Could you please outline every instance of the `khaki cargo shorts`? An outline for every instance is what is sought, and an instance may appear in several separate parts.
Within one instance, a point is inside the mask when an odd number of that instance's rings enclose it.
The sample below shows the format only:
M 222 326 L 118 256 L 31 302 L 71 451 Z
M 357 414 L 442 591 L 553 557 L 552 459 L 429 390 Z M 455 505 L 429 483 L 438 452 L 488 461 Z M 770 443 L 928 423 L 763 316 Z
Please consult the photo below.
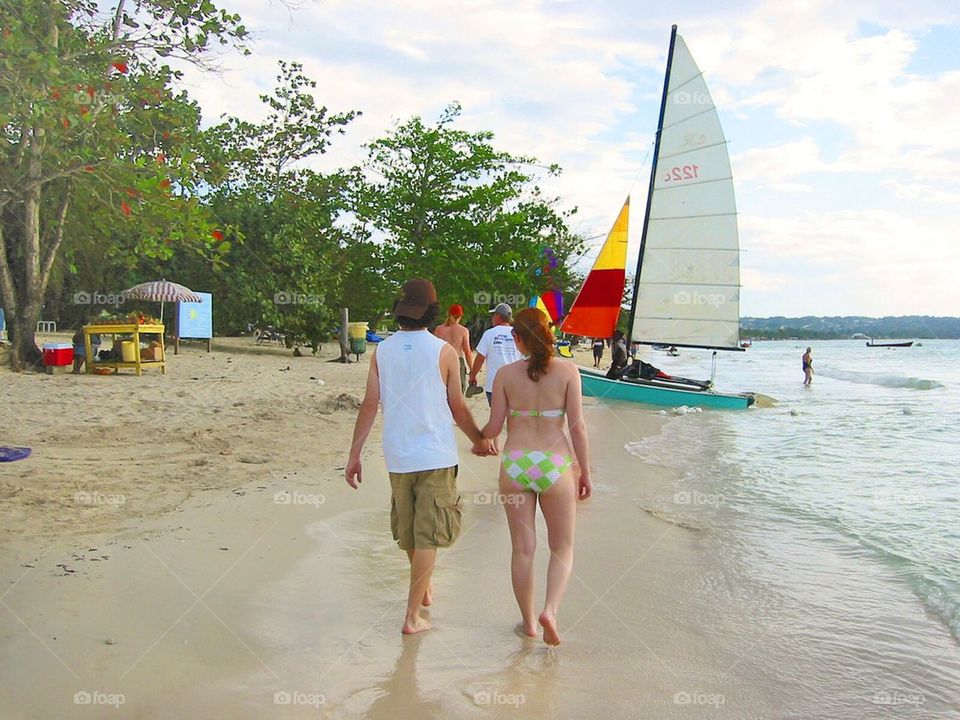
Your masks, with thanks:
M 462 516 L 462 506 L 456 484 L 458 465 L 445 468 L 406 473 L 389 473 L 392 491 L 390 520 L 392 533 L 400 548 L 406 550 L 439 548 L 448 547 L 456 540 L 460 532 Z

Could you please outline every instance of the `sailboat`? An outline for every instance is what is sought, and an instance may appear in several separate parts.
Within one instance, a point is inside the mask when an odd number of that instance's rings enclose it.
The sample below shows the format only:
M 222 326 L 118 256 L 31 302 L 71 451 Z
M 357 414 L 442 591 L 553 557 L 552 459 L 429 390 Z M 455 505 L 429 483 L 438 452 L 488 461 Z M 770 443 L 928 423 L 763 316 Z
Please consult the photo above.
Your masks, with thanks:
M 739 245 L 735 197 L 725 136 L 703 76 L 674 24 L 671 37 L 628 325 L 627 343 L 708 349 L 717 350 L 742 351 L 739 342 Z M 585 337 L 612 337 L 621 311 L 625 279 L 630 201 L 628 196 L 560 330 Z M 691 404 L 712 408 L 745 409 L 755 402 L 751 393 L 725 394 L 714 391 L 713 381 L 688 380 L 658 372 L 630 372 L 611 378 L 588 368 L 580 368 L 584 395 L 668 406 Z

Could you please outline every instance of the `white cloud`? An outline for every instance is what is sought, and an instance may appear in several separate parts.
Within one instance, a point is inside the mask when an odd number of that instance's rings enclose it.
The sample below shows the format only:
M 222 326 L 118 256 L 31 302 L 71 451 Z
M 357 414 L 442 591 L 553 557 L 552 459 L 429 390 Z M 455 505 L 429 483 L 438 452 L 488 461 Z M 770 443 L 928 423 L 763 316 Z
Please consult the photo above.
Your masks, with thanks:
M 783 180 L 800 175 L 826 170 L 829 166 L 821 159 L 819 147 L 812 137 L 807 136 L 798 140 L 771 147 L 754 148 L 734 156 L 731 161 L 737 182 L 776 182 L 783 186 L 789 186 Z M 809 186 L 799 186 L 804 189 Z
M 762 190 L 764 205 L 743 207 L 744 294 L 761 302 L 750 314 L 768 314 L 792 305 L 802 315 L 816 306 L 831 314 L 856 310 L 871 315 L 890 303 L 875 290 L 884 277 L 923 278 L 932 291 L 913 304 L 953 313 L 959 303 L 942 270 L 957 259 L 952 226 L 925 215 L 931 204 L 956 202 L 956 168 L 960 162 L 960 69 L 921 75 L 910 68 L 927 30 L 938 23 L 958 23 L 958 10 L 930 0 L 831 3 L 824 0 L 729 6 L 701 5 L 638 14 L 629 0 L 604 3 L 491 0 L 459 4 L 432 0 L 330 0 L 306 4 L 289 14 L 282 5 L 256 0 L 220 0 L 239 14 L 258 37 L 253 57 L 225 59 L 230 69 L 219 78 L 188 73 L 188 87 L 210 121 L 225 112 L 256 120 L 265 114 L 257 96 L 272 89 L 279 59 L 298 60 L 318 83 L 316 99 L 332 111 L 363 110 L 318 166 L 328 168 L 362 163 L 362 143 L 384 134 L 393 122 L 418 113 L 431 122 L 452 99 L 464 104 L 463 127 L 495 131 L 497 147 L 563 165 L 563 175 L 543 181 L 545 191 L 581 208 L 573 225 L 601 243 L 627 193 L 633 191 L 633 251 L 637 244 L 648 170 L 641 165 L 653 139 L 670 16 L 674 15 L 722 111 L 736 117 L 734 173 L 738 189 Z M 815 215 L 787 209 L 816 207 L 826 174 L 832 179 L 850 176 L 849 191 L 830 196 L 831 207 L 847 206 L 846 212 Z M 866 174 L 890 193 L 891 206 L 882 211 L 867 207 L 857 190 Z M 863 21 L 876 24 L 876 34 L 860 37 Z M 829 290 L 821 294 L 807 292 L 812 281 Z

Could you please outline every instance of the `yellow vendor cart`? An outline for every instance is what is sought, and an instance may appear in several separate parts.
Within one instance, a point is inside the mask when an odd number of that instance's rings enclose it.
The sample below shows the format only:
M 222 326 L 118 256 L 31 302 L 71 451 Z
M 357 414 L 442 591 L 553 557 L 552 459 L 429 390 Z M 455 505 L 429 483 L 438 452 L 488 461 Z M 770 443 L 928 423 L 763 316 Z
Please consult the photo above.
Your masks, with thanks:
M 98 368 L 112 368 L 115 374 L 120 369 L 130 368 L 135 369 L 137 376 L 142 375 L 142 367 L 157 367 L 165 375 L 165 355 L 163 338 L 164 324 L 123 324 L 84 325 L 83 330 L 86 355 L 86 373 L 93 373 Z M 98 361 L 93 358 L 91 335 L 130 335 L 132 340 L 121 342 L 121 357 L 106 361 Z M 142 335 L 151 336 L 159 336 L 159 344 L 147 358 L 139 346 Z M 125 342 L 131 343 L 124 347 Z

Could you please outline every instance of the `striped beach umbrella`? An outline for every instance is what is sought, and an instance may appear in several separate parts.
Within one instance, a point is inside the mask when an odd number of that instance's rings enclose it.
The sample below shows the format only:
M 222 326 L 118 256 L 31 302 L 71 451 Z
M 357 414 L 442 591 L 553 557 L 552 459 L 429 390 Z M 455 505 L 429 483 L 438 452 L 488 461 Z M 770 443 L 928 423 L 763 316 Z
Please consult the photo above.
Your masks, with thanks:
M 122 295 L 128 299 L 161 302 L 161 313 L 160 320 L 163 321 L 163 304 L 167 302 L 202 302 L 202 297 L 198 295 L 188 288 L 182 285 L 163 279 L 158 281 L 150 281 L 136 285 L 123 291 Z

